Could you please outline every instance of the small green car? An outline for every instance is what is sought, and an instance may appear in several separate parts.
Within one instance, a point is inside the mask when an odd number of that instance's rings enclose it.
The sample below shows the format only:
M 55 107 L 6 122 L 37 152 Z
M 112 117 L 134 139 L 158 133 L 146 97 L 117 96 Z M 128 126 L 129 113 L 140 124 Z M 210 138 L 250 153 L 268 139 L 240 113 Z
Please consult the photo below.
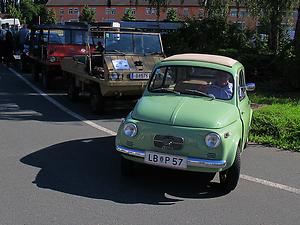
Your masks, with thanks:
M 116 150 L 122 154 L 121 167 L 123 174 L 127 175 L 132 172 L 134 162 L 142 163 L 175 169 L 199 172 L 204 173 L 210 182 L 218 171 L 221 185 L 227 191 L 233 190 L 237 185 L 240 173 L 240 155 L 247 145 L 249 129 L 251 124 L 252 112 L 247 92 L 255 89 L 255 83 L 245 84 L 245 71 L 243 65 L 236 60 L 223 56 L 200 54 L 181 54 L 169 57 L 163 60 L 155 66 L 148 84 L 142 97 L 137 103 L 134 109 L 120 125 L 116 139 Z

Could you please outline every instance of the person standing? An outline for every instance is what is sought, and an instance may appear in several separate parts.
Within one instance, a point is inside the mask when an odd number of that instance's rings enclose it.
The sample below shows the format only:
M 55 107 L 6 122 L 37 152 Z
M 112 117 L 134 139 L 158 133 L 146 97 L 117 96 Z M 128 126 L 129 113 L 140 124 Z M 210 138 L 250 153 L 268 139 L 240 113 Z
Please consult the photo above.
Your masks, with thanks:
M 5 24 L 2 24 L 0 30 L 0 63 L 2 63 L 4 59 L 5 45 L 5 41 L 6 33 Z
M 4 52 L 4 58 L 5 62 L 9 67 L 12 62 L 13 62 L 14 58 L 13 56 L 14 46 L 13 34 L 12 33 L 9 29 L 9 24 L 6 24 L 6 28 L 7 28 L 5 36 L 4 47 L 5 51 Z
M 20 53 L 22 53 L 22 51 L 23 51 L 26 38 L 27 34 L 28 36 L 29 30 L 30 29 L 28 29 L 26 24 L 24 24 L 20 30 L 19 33 L 18 38 L 19 38 L 18 42 L 19 44 L 18 48 L 19 46 Z

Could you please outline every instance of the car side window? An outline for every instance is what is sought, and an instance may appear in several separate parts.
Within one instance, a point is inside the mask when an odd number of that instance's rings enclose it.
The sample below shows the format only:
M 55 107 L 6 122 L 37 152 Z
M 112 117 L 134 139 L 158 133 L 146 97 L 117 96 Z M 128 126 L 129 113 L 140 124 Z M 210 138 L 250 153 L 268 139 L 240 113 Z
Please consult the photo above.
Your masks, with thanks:
M 245 74 L 243 68 L 241 71 L 240 69 L 239 76 L 239 90 L 238 88 L 239 94 L 239 98 L 241 102 L 245 97 L 246 95 L 246 88 L 244 88 L 246 84 L 245 81 Z

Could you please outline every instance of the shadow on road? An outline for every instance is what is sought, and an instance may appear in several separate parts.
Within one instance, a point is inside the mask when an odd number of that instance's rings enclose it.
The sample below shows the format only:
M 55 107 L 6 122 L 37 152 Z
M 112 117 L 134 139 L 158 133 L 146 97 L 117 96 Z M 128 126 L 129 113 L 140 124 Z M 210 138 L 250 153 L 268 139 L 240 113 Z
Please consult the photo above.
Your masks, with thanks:
M 25 164 L 41 168 L 33 182 L 40 188 L 45 188 L 71 194 L 96 199 L 104 199 L 120 203 L 131 204 L 136 203 L 170 205 L 183 200 L 182 198 L 212 198 L 224 195 L 225 193 L 221 191 L 217 183 L 201 184 L 197 181 L 199 175 L 185 173 L 178 171 L 161 169 L 163 168 L 137 167 L 140 169 L 133 177 L 122 177 L 120 174 L 120 156 L 114 149 L 114 136 L 91 139 L 84 139 L 71 141 L 54 145 L 38 151 L 24 157 L 20 161 Z

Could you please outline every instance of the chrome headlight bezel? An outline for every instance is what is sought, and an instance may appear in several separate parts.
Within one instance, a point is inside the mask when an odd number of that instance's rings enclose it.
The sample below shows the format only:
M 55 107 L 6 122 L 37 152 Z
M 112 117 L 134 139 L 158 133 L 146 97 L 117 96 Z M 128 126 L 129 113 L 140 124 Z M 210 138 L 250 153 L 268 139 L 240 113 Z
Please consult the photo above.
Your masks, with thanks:
M 138 132 L 138 128 L 137 128 L 136 124 L 132 123 L 126 123 L 124 126 L 123 131 L 125 136 L 130 137 L 134 137 L 136 136 Z
M 217 148 L 221 143 L 221 138 L 219 134 L 213 132 L 208 134 L 205 137 L 205 143 L 208 148 Z

